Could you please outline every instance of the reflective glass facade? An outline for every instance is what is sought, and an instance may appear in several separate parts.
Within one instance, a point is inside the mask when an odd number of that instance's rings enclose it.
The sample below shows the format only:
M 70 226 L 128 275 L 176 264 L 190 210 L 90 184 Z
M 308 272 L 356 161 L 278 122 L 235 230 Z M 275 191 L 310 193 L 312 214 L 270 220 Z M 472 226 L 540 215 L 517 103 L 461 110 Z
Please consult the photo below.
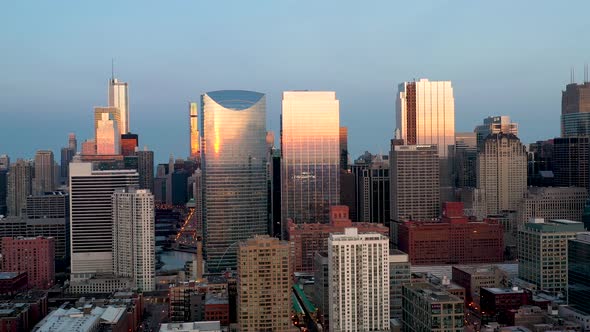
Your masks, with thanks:
M 421 79 L 416 82 L 405 82 L 399 85 L 396 115 L 397 127 L 401 132 L 402 137 L 407 145 L 425 144 L 438 146 L 438 153 L 440 158 L 446 158 L 448 154 L 448 146 L 454 144 L 455 126 L 453 89 L 450 81 L 430 81 L 426 79 Z
M 294 219 L 295 223 L 319 222 L 327 223 L 329 219 L 329 206 L 338 205 L 340 198 L 340 180 L 339 176 L 340 152 L 339 102 L 336 98 L 335 92 L 288 91 L 283 93 L 281 124 L 281 150 L 282 154 L 281 179 L 282 220 L 284 226 L 288 218 Z
M 223 270 L 236 267 L 237 241 L 245 240 L 256 234 L 267 234 L 266 140 L 266 99 L 264 94 L 248 91 L 224 90 L 207 93 L 201 96 L 201 125 L 202 131 L 201 148 L 203 183 L 203 195 L 204 251 L 209 270 Z

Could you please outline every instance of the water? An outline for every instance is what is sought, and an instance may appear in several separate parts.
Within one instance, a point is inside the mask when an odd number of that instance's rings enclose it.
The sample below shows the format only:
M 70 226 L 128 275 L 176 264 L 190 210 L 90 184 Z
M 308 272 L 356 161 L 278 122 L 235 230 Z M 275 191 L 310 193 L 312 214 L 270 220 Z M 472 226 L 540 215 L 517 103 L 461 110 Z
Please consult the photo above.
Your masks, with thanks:
M 193 261 L 195 254 L 185 252 L 170 250 L 164 250 L 159 254 L 160 260 L 164 265 L 158 271 L 170 271 L 179 270 L 183 269 L 186 261 Z

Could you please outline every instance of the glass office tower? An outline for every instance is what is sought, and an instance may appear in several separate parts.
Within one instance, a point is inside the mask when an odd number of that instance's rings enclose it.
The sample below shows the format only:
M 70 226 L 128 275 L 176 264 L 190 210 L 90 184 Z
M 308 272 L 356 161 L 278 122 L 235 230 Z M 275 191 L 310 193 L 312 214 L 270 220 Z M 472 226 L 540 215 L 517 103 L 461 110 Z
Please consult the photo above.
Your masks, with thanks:
M 281 123 L 281 151 L 282 155 L 281 178 L 282 221 L 285 226 L 287 219 L 292 219 L 297 223 L 320 222 L 327 223 L 329 219 L 329 206 L 340 204 L 340 180 L 339 176 L 340 162 L 340 141 L 339 102 L 336 98 L 335 92 L 325 91 L 288 91 L 283 93 Z
M 255 234 L 267 234 L 266 140 L 266 98 L 264 94 L 256 92 L 233 90 L 207 92 L 201 96 L 201 125 L 202 131 L 201 150 L 203 182 L 204 251 L 209 271 L 217 271 L 236 267 L 237 242 L 248 239 Z

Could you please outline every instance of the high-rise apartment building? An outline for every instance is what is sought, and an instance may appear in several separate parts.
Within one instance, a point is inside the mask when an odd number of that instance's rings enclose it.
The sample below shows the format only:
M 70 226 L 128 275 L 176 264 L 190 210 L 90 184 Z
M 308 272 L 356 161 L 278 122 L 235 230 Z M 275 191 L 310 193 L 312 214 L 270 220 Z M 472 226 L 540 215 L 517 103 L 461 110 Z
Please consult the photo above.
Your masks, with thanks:
M 489 135 L 494 134 L 513 134 L 514 136 L 518 136 L 518 124 L 511 121 L 509 116 L 491 116 L 483 119 L 483 124 L 476 126 L 474 132 L 476 135 L 477 150 L 480 151 L 484 148 L 484 144 L 485 140 Z
M 568 278 L 568 240 L 576 238 L 576 234 L 584 231 L 583 223 L 579 222 L 561 219 L 550 220 L 538 219 L 531 219 L 531 221 L 525 224 L 518 232 L 518 277 L 523 280 L 534 284 L 540 289 L 567 298 Z
M 85 162 L 72 162 L 70 166 L 70 227 L 71 249 L 71 267 L 72 279 L 86 279 L 97 273 L 113 273 L 113 232 L 112 195 L 117 189 L 124 189 L 130 187 L 138 187 L 138 173 L 134 170 L 99 170 L 93 169 L 93 164 Z
M 236 243 L 256 235 L 267 233 L 267 209 L 266 158 L 267 154 L 266 141 L 266 98 L 264 94 L 256 92 L 235 90 L 225 90 L 206 93 L 201 96 L 202 149 L 203 199 L 204 251 L 209 270 L 236 268 Z
M 517 222 L 513 230 L 515 234 L 518 227 L 522 226 L 532 218 L 559 219 L 582 221 L 583 210 L 586 205 L 587 193 L 586 188 L 570 187 L 529 187 L 525 196 L 517 211 Z
M 562 92 L 561 132 L 561 137 L 584 136 L 590 135 L 590 82 L 585 82 L 582 84 L 573 83 L 566 85 L 566 90 Z
M 485 197 L 486 211 L 486 215 L 494 215 L 502 213 L 504 211 L 516 211 L 525 195 L 527 188 L 527 158 L 526 149 L 514 134 L 497 133 L 488 135 L 484 141 L 482 150 L 478 153 L 477 162 L 477 185 L 478 189 L 482 190 Z
M 396 99 L 396 117 L 397 127 L 400 131 L 401 137 L 407 145 L 436 145 L 438 149 L 438 157 L 447 159 L 449 146 L 454 144 L 455 137 L 455 118 L 453 89 L 450 81 L 430 81 L 424 78 L 418 81 L 404 82 L 399 85 L 398 95 Z
M 127 134 L 130 130 L 129 119 L 129 107 L 128 84 L 120 81 L 114 77 L 109 80 L 108 95 L 108 105 L 109 107 L 118 109 L 119 117 L 117 120 L 118 123 L 119 135 Z
M 113 229 L 113 266 L 115 275 L 132 279 L 139 290 L 144 291 L 155 291 L 155 240 L 154 197 L 148 190 L 142 189 L 136 190 L 131 188 L 115 190 L 112 197 Z
M 334 233 L 329 236 L 328 243 L 329 278 L 329 302 L 330 331 L 348 332 L 357 331 L 384 331 L 389 329 L 390 310 L 389 305 L 389 239 L 381 234 L 373 233 L 359 234 L 356 228 L 346 228 L 343 234 Z
M 329 219 L 329 207 L 340 203 L 340 159 L 341 155 L 340 142 L 339 101 L 333 91 L 285 91 L 282 98 L 281 131 L 281 152 L 282 156 L 281 187 L 281 214 L 284 227 L 288 218 L 292 219 L 297 223 L 320 222 L 327 223 Z
M 436 218 L 440 215 L 441 204 L 440 199 L 438 148 L 434 145 L 392 145 L 389 160 L 391 210 L 390 225 L 392 243 L 397 244 L 397 231 L 398 223 L 407 220 L 424 220 Z
M 190 157 L 194 159 L 200 158 L 200 137 L 198 123 L 198 108 L 196 102 L 189 102 L 189 124 L 190 146 Z
M 35 159 L 34 166 L 35 164 L 34 181 L 34 194 L 41 194 L 45 192 L 49 192 L 54 190 L 55 181 L 54 176 L 54 156 L 52 151 L 46 150 L 38 150 L 35 155 Z
M 136 154 L 138 158 L 139 187 L 139 189 L 149 189 L 151 193 L 153 191 L 154 177 L 154 152 L 146 149 L 142 150 L 138 150 Z
M 237 315 L 240 331 L 248 332 L 267 331 L 288 331 L 292 325 L 291 314 L 292 271 L 290 267 L 290 251 L 288 243 L 265 235 L 259 235 L 239 243 L 237 258 L 238 262 L 237 267 L 238 276 L 237 281 Z
M 590 188 L 590 169 L 589 165 L 590 155 L 590 136 L 570 136 L 563 138 L 554 138 L 553 161 L 554 182 L 556 186 L 570 187 L 568 186 Z
M 464 321 L 464 301 L 460 298 L 436 287 L 430 283 L 424 282 L 418 282 L 420 283 L 404 284 L 402 291 L 403 316 L 402 320 L 403 324 L 403 331 L 407 331 L 424 332 L 428 331 L 435 332 L 459 332 L 463 331 Z
M 575 307 L 576 309 L 581 310 L 590 315 L 590 232 L 578 233 L 575 239 L 568 240 L 568 304 Z
M 12 164 L 8 172 L 7 195 L 7 200 L 8 214 L 12 216 L 20 216 L 24 214 L 26 210 L 26 200 L 27 196 L 32 194 L 33 190 L 33 179 L 34 169 L 30 162 L 20 159 L 18 159 L 16 163 Z
M 3 271 L 14 271 L 12 272 L 26 271 L 29 282 L 29 287 L 44 289 L 48 289 L 54 285 L 55 269 L 54 270 L 55 248 L 55 243 L 53 238 L 49 238 L 41 237 L 27 238 L 23 237 L 13 238 L 8 237 L 2 238 L 2 264 Z
M 411 265 L 407 254 L 399 250 L 394 249 L 390 251 L 389 264 L 389 275 L 390 281 L 389 288 L 390 318 L 394 318 L 401 321 L 402 315 L 402 288 L 403 284 L 411 283 Z
M 96 155 L 115 155 L 119 154 L 120 150 L 120 136 L 118 126 L 118 122 L 112 117 L 110 113 L 103 112 L 100 119 L 97 123 L 95 141 L 96 139 Z
M 138 141 L 138 136 L 139 135 L 128 132 L 129 133 L 122 134 L 120 137 L 120 145 L 121 143 L 120 151 L 123 156 L 131 156 L 135 154 L 135 151 L 138 146 L 139 142 Z

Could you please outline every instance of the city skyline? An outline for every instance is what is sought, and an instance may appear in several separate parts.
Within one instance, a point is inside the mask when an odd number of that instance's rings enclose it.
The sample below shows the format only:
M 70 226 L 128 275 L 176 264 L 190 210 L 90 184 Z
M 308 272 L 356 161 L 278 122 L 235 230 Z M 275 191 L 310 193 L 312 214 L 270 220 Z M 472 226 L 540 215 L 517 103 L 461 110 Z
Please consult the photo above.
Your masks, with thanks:
M 239 29 L 247 16 L 237 13 L 254 13 L 246 4 L 235 4 L 232 10 L 223 14 L 233 19 L 223 26 L 213 24 L 208 16 L 193 21 L 195 11 L 220 11 L 219 4 L 198 5 L 174 3 L 162 8 L 124 4 L 115 15 L 95 3 L 88 8 L 78 6 L 10 4 L 3 13 L 1 27 L 20 30 L 19 38 L 8 38 L 0 86 L 0 113 L 6 121 L 0 122 L 0 142 L 20 133 L 24 134 L 17 144 L 4 147 L 2 153 L 30 159 L 37 148 L 50 149 L 57 155 L 65 134 L 75 132 L 81 142 L 92 136 L 88 121 L 93 106 L 108 104 L 103 92 L 111 76 L 111 60 L 115 58 L 115 76 L 129 83 L 131 132 L 144 133 L 140 143 L 156 151 L 155 161 L 164 162 L 171 151 L 177 157 L 186 157 L 188 149 L 186 114 L 186 103 L 206 91 L 237 88 L 264 92 L 268 97 L 268 128 L 278 133 L 281 91 L 304 89 L 336 91 L 341 101 L 342 125 L 349 126 L 350 156 L 357 156 L 366 150 L 386 152 L 394 129 L 396 86 L 402 82 L 426 77 L 432 80 L 449 80 L 453 82 L 456 106 L 456 131 L 469 131 L 485 116 L 505 113 L 522 125 L 521 140 L 528 143 L 541 139 L 536 133 L 543 132 L 549 137 L 559 135 L 560 93 L 570 81 L 570 68 L 576 68 L 576 82 L 581 83 L 583 63 L 588 62 L 588 45 L 562 37 L 576 29 L 583 30 L 583 10 L 577 10 L 567 17 L 556 15 L 561 9 L 558 3 L 532 7 L 525 3 L 473 4 L 464 2 L 447 4 L 409 4 L 405 15 L 392 19 L 393 4 L 383 3 L 361 9 L 348 3 L 308 5 L 288 1 L 259 8 L 259 15 L 265 22 Z M 118 24 L 104 24 L 135 13 L 131 19 L 138 26 L 125 34 L 117 34 Z M 24 125 L 32 115 L 53 130 L 41 134 Z M 43 32 L 18 21 L 19 13 L 25 13 L 47 28 Z M 73 94 L 58 93 L 62 83 L 76 82 Z M 228 49 L 249 49 L 238 58 L 228 57 Z M 59 24 L 49 18 L 60 14 L 71 14 Z M 191 43 L 195 32 L 205 36 L 202 43 Z M 411 27 L 417 18 L 426 23 L 418 29 Z M 495 25 L 495 14 L 502 15 L 504 24 Z M 556 22 L 550 27 L 541 23 L 550 19 Z M 45 51 L 22 53 L 32 47 Z M 303 16 L 307 20 L 304 28 L 298 24 Z M 262 45 L 261 49 L 245 47 L 252 44 Z M 313 55 L 301 52 L 306 49 L 314 49 Z M 526 125 L 532 111 L 536 114 Z M 63 42 L 55 38 L 65 35 Z M 523 19 L 523 10 L 530 14 Z M 37 146 L 41 139 L 46 146 Z M 267 29 L 268 23 L 277 29 Z M 578 7 L 589 6 L 578 2 Z

